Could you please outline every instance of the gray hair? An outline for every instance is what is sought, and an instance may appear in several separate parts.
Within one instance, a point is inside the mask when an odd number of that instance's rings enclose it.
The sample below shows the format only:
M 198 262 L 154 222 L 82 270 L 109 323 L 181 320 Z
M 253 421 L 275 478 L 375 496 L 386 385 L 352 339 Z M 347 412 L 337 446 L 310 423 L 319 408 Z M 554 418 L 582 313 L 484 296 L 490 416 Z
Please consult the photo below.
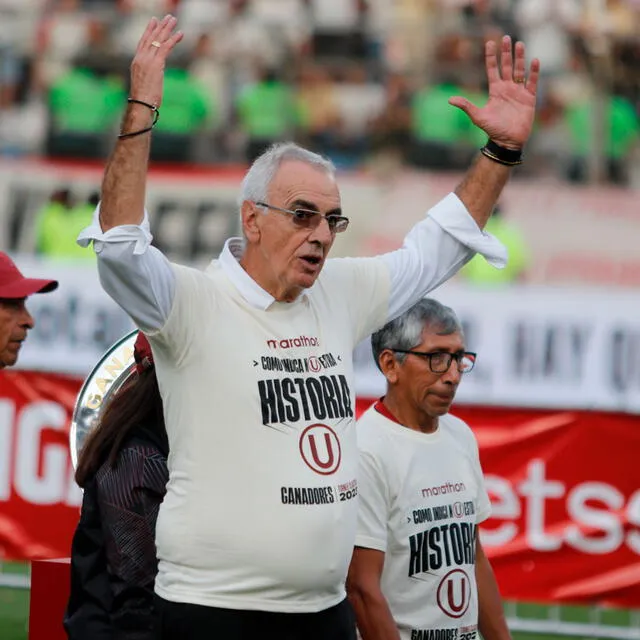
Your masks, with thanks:
M 269 187 L 281 163 L 288 160 L 297 160 L 318 168 L 324 171 L 331 177 L 335 177 L 336 169 L 333 163 L 329 160 L 292 142 L 272 144 L 265 152 L 255 159 L 243 179 L 238 200 L 238 206 L 241 207 L 244 201 L 258 202 L 266 200 Z
M 374 360 L 379 368 L 379 355 L 386 349 L 411 350 L 422 342 L 424 330 L 431 330 L 440 335 L 449 335 L 455 333 L 463 333 L 463 328 L 458 318 L 452 309 L 431 298 L 424 298 L 401 315 L 388 323 L 372 335 L 371 343 Z M 400 362 L 404 361 L 406 354 L 397 353 L 396 357 Z

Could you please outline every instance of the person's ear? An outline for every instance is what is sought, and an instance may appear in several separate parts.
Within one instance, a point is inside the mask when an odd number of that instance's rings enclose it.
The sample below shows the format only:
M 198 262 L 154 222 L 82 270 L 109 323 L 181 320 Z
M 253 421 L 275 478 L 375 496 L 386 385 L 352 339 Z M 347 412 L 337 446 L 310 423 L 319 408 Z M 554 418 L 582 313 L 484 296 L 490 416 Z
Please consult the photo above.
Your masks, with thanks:
M 393 384 L 397 383 L 401 365 L 396 358 L 394 352 L 388 349 L 384 349 L 380 354 L 378 360 L 381 371 L 389 384 Z
M 241 217 L 244 236 L 245 236 L 248 242 L 257 242 L 260 237 L 260 219 L 263 215 L 258 206 L 253 202 L 246 200 L 242 202 L 241 211 Z

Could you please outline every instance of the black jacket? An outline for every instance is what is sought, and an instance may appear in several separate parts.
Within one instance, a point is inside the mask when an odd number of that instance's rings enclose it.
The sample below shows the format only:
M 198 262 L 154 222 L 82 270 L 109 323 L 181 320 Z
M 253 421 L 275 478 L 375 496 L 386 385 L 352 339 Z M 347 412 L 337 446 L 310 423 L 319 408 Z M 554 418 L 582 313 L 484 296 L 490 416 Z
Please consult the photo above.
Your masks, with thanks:
M 164 497 L 168 474 L 167 465 L 168 445 L 165 438 L 160 439 L 149 430 L 140 427 L 119 452 L 114 468 L 105 462 L 85 486 L 80 520 L 73 538 L 71 556 L 71 589 L 64 624 L 69 640 L 148 640 L 158 637 L 153 604 L 153 589 L 157 566 L 155 546 L 155 525 L 160 504 Z

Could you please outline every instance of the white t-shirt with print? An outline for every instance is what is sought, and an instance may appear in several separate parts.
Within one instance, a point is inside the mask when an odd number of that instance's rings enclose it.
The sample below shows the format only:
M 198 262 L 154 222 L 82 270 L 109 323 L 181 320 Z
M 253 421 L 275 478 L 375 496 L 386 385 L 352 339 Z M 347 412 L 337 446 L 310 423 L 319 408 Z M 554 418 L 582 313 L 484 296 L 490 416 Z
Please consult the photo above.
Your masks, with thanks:
M 359 508 L 356 545 L 385 552 L 381 587 L 403 640 L 466 640 L 476 637 L 478 614 L 475 563 L 477 525 L 489 517 L 491 510 L 489 498 L 485 489 L 476 440 L 472 432 L 464 422 L 449 414 L 440 418 L 438 429 L 429 435 L 400 425 L 379 401 L 363 414 L 357 424 L 357 435 L 360 458 L 358 478 Z
M 345 599 L 344 581 L 353 548 L 357 519 L 356 492 L 357 455 L 352 353 L 355 344 L 385 321 L 389 302 L 389 270 L 380 259 L 338 259 L 328 261 L 314 286 L 291 303 L 273 302 L 263 309 L 250 304 L 217 260 L 205 271 L 174 265 L 176 284 L 172 309 L 163 329 L 148 333 L 154 356 L 170 446 L 170 479 L 155 531 L 159 565 L 155 591 L 166 600 L 226 608 L 294 612 L 321 611 Z

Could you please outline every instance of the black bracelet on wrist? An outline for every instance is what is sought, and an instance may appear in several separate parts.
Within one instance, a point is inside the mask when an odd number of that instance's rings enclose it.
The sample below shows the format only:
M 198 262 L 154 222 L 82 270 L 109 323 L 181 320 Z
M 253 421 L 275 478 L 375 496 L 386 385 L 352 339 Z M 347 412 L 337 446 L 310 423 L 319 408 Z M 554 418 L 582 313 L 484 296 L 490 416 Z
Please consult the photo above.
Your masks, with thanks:
M 158 107 L 150 103 L 129 97 L 127 100 L 128 103 L 133 103 L 142 105 L 148 108 L 154 112 L 158 112 Z
M 485 146 L 480 149 L 481 153 L 493 161 L 506 166 L 515 166 L 523 163 L 523 150 L 513 150 L 501 146 L 489 139 Z
M 119 139 L 131 138 L 148 132 L 152 130 L 156 124 L 159 118 L 160 114 L 159 110 L 156 106 L 146 102 L 128 97 L 127 102 L 132 103 L 140 104 L 148 108 L 153 112 L 154 116 L 153 122 L 149 127 L 136 131 L 128 133 L 120 133 L 118 136 Z

